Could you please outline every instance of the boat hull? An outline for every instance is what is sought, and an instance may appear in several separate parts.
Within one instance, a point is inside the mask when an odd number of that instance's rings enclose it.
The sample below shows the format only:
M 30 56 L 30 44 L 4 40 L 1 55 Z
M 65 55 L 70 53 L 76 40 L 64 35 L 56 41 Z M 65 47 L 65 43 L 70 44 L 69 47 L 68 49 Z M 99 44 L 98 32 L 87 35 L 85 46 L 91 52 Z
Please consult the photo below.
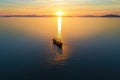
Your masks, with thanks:
M 54 44 L 60 48 L 62 48 L 63 43 L 61 41 L 57 39 L 53 39 L 53 44 Z

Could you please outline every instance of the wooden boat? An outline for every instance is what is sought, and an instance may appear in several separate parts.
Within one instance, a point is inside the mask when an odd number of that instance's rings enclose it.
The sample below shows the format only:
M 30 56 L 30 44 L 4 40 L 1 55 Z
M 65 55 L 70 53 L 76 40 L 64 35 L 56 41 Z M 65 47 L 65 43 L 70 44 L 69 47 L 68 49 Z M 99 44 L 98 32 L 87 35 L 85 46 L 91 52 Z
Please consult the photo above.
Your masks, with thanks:
M 63 42 L 59 39 L 54 38 L 53 40 L 53 44 L 54 44 L 60 48 L 62 48 L 63 43 L 61 43 Z

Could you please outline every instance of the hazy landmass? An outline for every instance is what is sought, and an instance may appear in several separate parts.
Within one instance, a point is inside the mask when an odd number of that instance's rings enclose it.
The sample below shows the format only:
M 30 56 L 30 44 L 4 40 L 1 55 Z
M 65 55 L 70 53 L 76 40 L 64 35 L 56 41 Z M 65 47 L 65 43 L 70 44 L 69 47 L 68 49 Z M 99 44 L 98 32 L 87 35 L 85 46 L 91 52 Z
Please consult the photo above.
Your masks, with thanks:
M 55 15 L 3 15 L 1 16 L 0 17 L 58 17 Z M 90 15 L 78 16 L 73 16 L 75 15 L 71 16 L 62 16 L 65 17 L 120 17 L 120 15 L 112 14 L 105 14 L 107 15 L 98 16 Z

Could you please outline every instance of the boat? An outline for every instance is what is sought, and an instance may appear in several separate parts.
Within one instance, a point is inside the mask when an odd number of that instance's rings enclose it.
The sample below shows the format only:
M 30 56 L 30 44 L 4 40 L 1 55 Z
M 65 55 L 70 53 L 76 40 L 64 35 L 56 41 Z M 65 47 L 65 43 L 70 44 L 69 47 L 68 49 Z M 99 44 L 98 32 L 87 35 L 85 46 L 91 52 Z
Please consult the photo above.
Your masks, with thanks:
M 62 48 L 63 43 L 60 39 L 54 38 L 53 40 L 53 44 L 54 44 L 60 48 Z

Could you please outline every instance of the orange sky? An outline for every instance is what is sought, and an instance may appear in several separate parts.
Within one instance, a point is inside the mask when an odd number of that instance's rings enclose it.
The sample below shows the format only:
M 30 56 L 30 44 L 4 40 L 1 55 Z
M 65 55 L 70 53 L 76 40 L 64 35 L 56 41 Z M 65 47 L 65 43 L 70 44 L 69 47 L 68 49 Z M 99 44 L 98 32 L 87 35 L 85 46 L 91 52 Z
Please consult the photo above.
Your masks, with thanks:
M 120 0 L 27 0 L 23 1 L 19 0 L 0 0 L 0 15 L 10 14 L 11 15 L 18 14 L 22 15 L 20 14 L 31 14 L 44 15 L 48 14 L 46 15 L 56 14 L 54 13 L 58 11 L 62 11 L 66 14 L 64 15 L 95 15 L 112 14 L 120 14 Z

